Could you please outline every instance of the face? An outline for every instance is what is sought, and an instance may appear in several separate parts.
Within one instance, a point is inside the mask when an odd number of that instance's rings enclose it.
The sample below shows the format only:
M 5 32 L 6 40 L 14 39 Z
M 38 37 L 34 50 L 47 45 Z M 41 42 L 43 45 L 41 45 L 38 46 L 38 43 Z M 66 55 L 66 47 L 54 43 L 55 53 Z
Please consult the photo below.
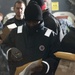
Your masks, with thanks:
M 23 3 L 16 3 L 14 7 L 14 11 L 16 14 L 16 18 L 20 18 L 24 16 L 25 4 Z
M 26 22 L 29 27 L 34 27 L 40 23 L 40 21 L 28 21 Z

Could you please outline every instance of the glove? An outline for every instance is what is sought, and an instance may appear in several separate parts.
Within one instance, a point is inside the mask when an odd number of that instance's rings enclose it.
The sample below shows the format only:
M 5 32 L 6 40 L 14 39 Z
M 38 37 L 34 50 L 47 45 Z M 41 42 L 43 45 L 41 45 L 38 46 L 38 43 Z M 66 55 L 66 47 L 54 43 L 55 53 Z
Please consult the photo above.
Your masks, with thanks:
M 8 58 L 9 56 L 10 60 L 14 61 L 18 61 L 22 60 L 22 55 L 21 51 L 16 48 L 12 47 L 14 48 L 10 48 L 9 54 Z
M 30 0 L 30 3 L 32 1 L 36 1 L 43 11 L 44 10 L 46 9 L 46 4 L 43 2 L 46 0 Z

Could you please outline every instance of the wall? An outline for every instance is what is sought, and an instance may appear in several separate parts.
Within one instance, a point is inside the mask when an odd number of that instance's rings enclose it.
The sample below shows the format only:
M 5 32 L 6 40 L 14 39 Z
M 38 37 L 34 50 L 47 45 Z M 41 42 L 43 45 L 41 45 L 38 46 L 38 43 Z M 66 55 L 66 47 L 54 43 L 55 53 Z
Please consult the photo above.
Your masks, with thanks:
M 11 7 L 13 7 L 14 3 L 18 0 L 0 0 L 0 13 L 1 11 L 4 15 L 4 16 L 9 13 L 13 11 L 11 11 Z
M 51 12 L 62 11 L 69 11 L 73 13 L 74 15 L 75 13 L 75 5 L 73 5 L 68 1 L 70 0 L 52 0 L 52 2 L 59 2 L 59 10 L 53 11 Z

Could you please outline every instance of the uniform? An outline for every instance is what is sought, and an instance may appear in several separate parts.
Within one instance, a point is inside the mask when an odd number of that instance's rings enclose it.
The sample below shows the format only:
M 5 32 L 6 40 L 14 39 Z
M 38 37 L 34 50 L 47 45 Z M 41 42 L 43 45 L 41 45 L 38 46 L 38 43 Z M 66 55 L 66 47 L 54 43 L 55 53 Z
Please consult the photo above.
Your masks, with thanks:
M 59 27 L 60 25 L 59 20 L 54 17 L 49 11 L 49 9 L 46 9 L 44 13 L 43 11 L 43 19 L 46 26 L 47 27 L 51 29 L 56 32 L 59 31 Z
M 15 16 L 14 17 L 6 21 L 6 24 L 5 22 L 4 27 L 11 24 L 15 23 L 16 25 L 17 26 L 24 25 L 25 21 L 24 22 L 25 19 L 24 18 L 20 20 L 16 19 Z
M 33 29 L 35 30 L 27 30 L 29 29 L 25 26 L 24 25 L 22 32 L 17 32 L 19 31 L 18 29 L 20 28 L 13 29 L 6 40 L 3 42 L 2 47 L 3 50 L 7 51 L 8 48 L 16 47 L 17 49 L 18 47 L 19 51 L 20 49 L 23 55 L 23 60 L 21 62 L 17 62 L 13 63 L 10 61 L 9 61 L 10 66 L 9 66 L 11 71 L 13 69 L 10 67 L 11 65 L 13 68 L 16 66 L 16 67 L 19 66 L 23 65 L 24 64 L 38 59 L 43 58 L 45 61 L 47 58 L 51 58 L 46 61 L 50 62 L 50 67 L 54 67 L 51 69 L 55 69 L 48 75 L 55 75 L 51 73 L 53 72 L 54 73 L 58 63 L 58 61 L 53 54 L 53 52 L 57 51 L 57 45 L 60 45 L 57 43 L 59 43 L 57 35 L 56 37 L 55 34 L 52 30 L 48 29 L 43 26 L 39 26 L 41 27 L 37 28 L 37 30 Z M 49 33 L 47 36 L 47 32 L 49 31 Z M 46 53 L 44 56 L 45 51 Z M 12 71 L 11 74 L 12 75 Z M 38 75 L 40 75 L 39 73 Z M 46 75 L 45 73 L 44 75 Z
M 43 18 L 42 17 L 42 11 L 40 7 L 36 2 L 32 1 L 32 3 L 31 1 L 27 7 L 26 6 L 25 13 L 25 18 L 26 24 L 24 25 L 19 26 L 11 31 L 7 39 L 3 42 L 1 46 L 4 51 L 7 52 L 8 56 L 8 58 L 11 60 L 8 60 L 9 64 L 10 71 L 11 75 L 15 75 L 14 74 L 16 67 L 21 66 L 25 64 L 36 60 L 41 59 L 47 63 L 48 64 L 41 63 L 43 67 L 43 69 L 39 72 L 36 73 L 34 70 L 32 75 L 54 75 L 56 69 L 59 61 L 54 55 L 53 53 L 57 51 L 58 50 L 60 46 L 58 45 L 60 45 L 59 38 L 58 34 L 53 31 L 50 29 L 45 27 L 45 25 L 42 25 L 45 23 L 42 23 Z M 12 51 L 9 51 L 8 53 L 8 48 L 9 50 L 13 47 L 14 47 L 18 49 L 22 52 L 22 57 L 21 61 L 13 61 L 11 58 Z M 47 69 L 47 73 L 46 71 Z

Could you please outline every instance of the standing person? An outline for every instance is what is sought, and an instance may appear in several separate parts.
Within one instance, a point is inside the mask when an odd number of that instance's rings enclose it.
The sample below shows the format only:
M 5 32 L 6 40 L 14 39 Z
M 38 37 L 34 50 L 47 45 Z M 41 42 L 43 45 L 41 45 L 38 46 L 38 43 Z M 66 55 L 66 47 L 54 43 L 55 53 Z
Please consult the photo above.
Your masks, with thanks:
M 55 32 L 59 31 L 59 27 L 60 25 L 58 19 L 55 18 L 50 11 L 47 5 L 47 1 L 49 0 L 30 0 L 30 3 L 32 1 L 36 1 L 41 8 L 43 15 L 43 19 L 46 26 L 47 27 L 51 29 Z
M 23 1 L 21 0 L 19 0 L 15 2 L 14 7 L 15 16 L 12 18 L 6 21 L 6 22 L 3 26 L 3 32 L 1 36 L 2 40 L 4 40 L 9 34 L 12 29 L 25 24 L 25 20 L 23 19 L 25 19 L 24 15 L 25 5 Z
M 61 42 L 63 38 L 69 31 L 70 30 L 69 27 L 73 27 L 73 24 L 66 19 L 59 19 L 53 16 L 51 12 L 49 10 L 47 6 L 48 5 L 46 5 L 48 0 L 30 0 L 30 3 L 32 1 L 36 1 L 41 8 L 41 9 L 43 13 L 43 20 L 45 24 L 45 26 L 53 30 L 54 32 L 59 34 L 60 36 L 59 35 L 60 40 Z
M 6 21 L 6 24 L 5 22 L 4 27 L 10 24 L 15 23 L 16 25 L 17 26 L 24 25 L 25 21 L 23 20 L 25 19 L 24 16 L 25 5 L 23 1 L 21 0 L 19 0 L 15 2 L 14 7 L 15 16 L 12 18 Z
M 61 28 L 60 27 L 61 24 L 60 23 L 59 19 L 55 18 L 50 11 L 47 5 L 47 1 L 49 0 L 30 0 L 30 3 L 32 1 L 36 1 L 41 8 L 43 15 L 43 19 L 45 26 L 52 30 L 59 35 L 59 36 L 60 42 L 64 36 L 64 35 Z
M 6 59 L 2 51 L 1 46 L 0 47 L 0 75 L 9 75 L 8 64 Z M 0 36 L 2 34 L 3 25 L 2 22 L 3 18 L 3 14 L 1 12 L 0 14 Z M 2 38 L 0 37 L 0 46 L 2 42 Z
M 42 15 L 42 11 L 40 7 L 37 3 L 32 1 L 32 2 L 29 3 L 25 10 L 25 17 L 26 25 L 20 26 L 12 30 L 9 35 L 4 41 L 1 45 L 1 46 L 5 53 L 7 53 L 8 59 L 9 57 L 8 63 L 9 61 L 10 75 L 14 75 L 16 68 L 17 67 L 21 66 L 28 63 L 29 62 L 35 61 L 39 59 L 42 59 L 42 61 L 39 66 L 38 64 L 36 68 L 35 65 L 32 69 L 31 67 L 31 71 L 33 68 L 33 72 L 32 75 L 54 75 L 59 61 L 54 55 L 53 53 L 57 51 L 59 47 L 59 42 L 60 44 L 58 36 L 55 32 L 50 29 L 45 27 L 42 22 L 43 18 Z M 12 54 L 16 51 L 19 51 L 17 52 L 14 54 Z M 21 55 L 18 57 L 17 57 L 17 55 Z M 16 58 L 20 58 L 18 59 Z M 38 70 L 37 68 L 38 66 Z M 43 69 L 40 69 L 41 68 Z

